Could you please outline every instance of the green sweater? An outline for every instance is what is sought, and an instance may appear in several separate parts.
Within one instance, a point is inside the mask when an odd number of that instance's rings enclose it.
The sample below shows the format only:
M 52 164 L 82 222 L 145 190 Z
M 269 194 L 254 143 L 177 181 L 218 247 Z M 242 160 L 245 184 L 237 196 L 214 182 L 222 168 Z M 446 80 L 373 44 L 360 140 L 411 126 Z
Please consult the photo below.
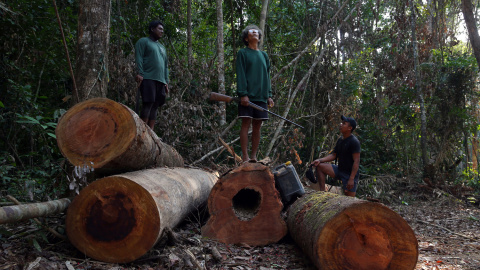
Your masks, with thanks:
M 268 98 L 272 97 L 272 92 L 269 71 L 270 73 L 270 64 L 268 56 L 265 52 L 258 50 L 253 50 L 247 47 L 238 51 L 236 62 L 237 86 L 237 94 L 239 97 L 248 96 L 251 101 L 256 101 L 267 102 Z
M 149 79 L 159 81 L 167 85 L 169 81 L 168 60 L 166 51 L 165 47 L 158 42 L 159 41 L 154 41 L 148 37 L 145 37 L 138 40 L 135 46 L 135 56 L 137 71 L 144 79 Z

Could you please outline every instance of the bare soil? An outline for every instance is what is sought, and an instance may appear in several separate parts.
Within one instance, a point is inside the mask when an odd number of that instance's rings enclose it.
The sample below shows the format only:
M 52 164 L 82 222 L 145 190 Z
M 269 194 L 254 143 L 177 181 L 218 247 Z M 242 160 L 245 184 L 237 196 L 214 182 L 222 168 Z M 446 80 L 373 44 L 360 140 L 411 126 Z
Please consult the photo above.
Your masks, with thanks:
M 126 264 L 112 264 L 93 260 L 76 250 L 67 240 L 58 239 L 31 221 L 14 224 L 0 225 L 0 269 L 126 269 L 278 269 L 315 269 L 311 262 L 288 236 L 276 244 L 260 247 L 253 247 L 246 245 L 227 245 L 201 237 L 200 229 L 206 220 L 204 213 L 196 213 L 174 230 L 176 238 L 164 238 L 151 250 L 135 262 Z M 410 203 L 385 204 L 401 215 L 410 225 L 415 232 L 419 243 L 419 256 L 416 269 L 453 269 L 472 270 L 480 269 L 480 208 L 450 196 L 442 195 L 441 199 L 432 197 Z M 41 219 L 44 224 L 61 232 L 64 220 L 62 216 Z

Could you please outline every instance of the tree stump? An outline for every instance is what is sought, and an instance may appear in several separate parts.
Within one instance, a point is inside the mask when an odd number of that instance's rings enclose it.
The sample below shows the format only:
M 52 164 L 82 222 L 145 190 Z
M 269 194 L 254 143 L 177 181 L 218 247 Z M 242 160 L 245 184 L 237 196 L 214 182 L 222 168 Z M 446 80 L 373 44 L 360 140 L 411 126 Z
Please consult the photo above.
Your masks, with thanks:
M 91 166 L 95 171 L 105 174 L 110 174 L 143 169 L 149 167 L 167 166 L 172 167 L 184 167 L 183 159 L 174 148 L 162 142 L 158 136 L 139 118 L 137 114 L 127 107 L 121 104 L 106 98 L 93 98 L 75 105 L 64 114 L 59 121 L 56 130 L 57 143 L 63 155 L 75 166 Z
M 68 208 L 66 223 L 66 230 L 68 238 L 77 249 L 92 258 L 102 261 L 116 263 L 124 263 L 133 261 L 143 255 L 155 245 L 160 238 L 165 228 L 173 228 L 183 221 L 186 216 L 206 202 L 211 189 L 217 180 L 218 175 L 197 169 L 177 168 L 159 168 L 139 171 L 106 177 L 93 182 L 81 191 Z
M 382 204 L 339 195 L 327 192 L 310 192 L 300 198 L 289 208 L 287 221 L 289 232 L 295 241 L 312 260 L 318 269 L 344 269 L 367 270 L 394 269 L 403 270 L 415 268 L 418 257 L 418 242 L 412 229 L 402 217 Z
M 278 192 L 275 188 L 275 183 L 273 175 L 268 168 L 260 163 L 245 163 L 245 164 L 231 171 L 220 178 L 213 188 L 208 199 L 208 208 L 210 217 L 206 225 L 202 227 L 202 235 L 227 244 L 237 244 L 242 243 L 254 246 L 260 246 L 277 242 L 285 236 L 287 232 L 287 227 L 285 222 L 281 216 L 283 205 Z

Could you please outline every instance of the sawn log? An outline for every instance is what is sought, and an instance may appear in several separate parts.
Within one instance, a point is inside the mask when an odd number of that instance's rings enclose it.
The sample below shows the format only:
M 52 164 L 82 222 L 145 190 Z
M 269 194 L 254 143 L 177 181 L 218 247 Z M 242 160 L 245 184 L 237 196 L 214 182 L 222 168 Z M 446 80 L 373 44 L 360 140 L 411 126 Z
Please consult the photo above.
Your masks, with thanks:
M 157 168 L 106 177 L 93 182 L 81 191 L 68 208 L 66 222 L 66 229 L 67 235 L 73 245 L 80 251 L 90 257 L 101 261 L 115 263 L 123 263 L 130 262 L 142 256 L 156 244 L 165 228 L 172 228 L 176 226 L 190 213 L 206 202 L 211 189 L 217 180 L 219 175 L 198 169 L 176 168 Z
M 283 205 L 278 192 L 275 188 L 274 178 L 268 167 L 258 163 L 245 163 L 245 164 L 229 172 L 220 178 L 213 188 L 208 199 L 208 208 L 210 217 L 206 225 L 202 227 L 202 235 L 227 244 L 238 244 L 242 243 L 254 246 L 260 246 L 278 242 L 287 234 L 287 228 L 286 223 L 281 216 Z
M 137 114 L 126 106 L 106 98 L 93 98 L 77 104 L 70 109 L 60 118 L 56 130 L 57 143 L 63 155 L 75 166 L 91 166 L 95 171 L 106 174 L 110 174 L 138 170 L 150 167 L 166 166 L 171 167 L 183 167 L 184 163 L 183 159 L 174 148 L 162 142 L 158 136 L 139 118 Z
M 339 269 L 372 270 L 389 269 L 402 270 L 415 269 L 418 257 L 418 242 L 412 229 L 402 217 L 395 212 L 380 203 L 370 202 L 350 197 L 320 191 L 308 193 L 292 204 L 288 211 L 287 221 L 289 232 L 294 240 L 312 260 L 318 269 Z

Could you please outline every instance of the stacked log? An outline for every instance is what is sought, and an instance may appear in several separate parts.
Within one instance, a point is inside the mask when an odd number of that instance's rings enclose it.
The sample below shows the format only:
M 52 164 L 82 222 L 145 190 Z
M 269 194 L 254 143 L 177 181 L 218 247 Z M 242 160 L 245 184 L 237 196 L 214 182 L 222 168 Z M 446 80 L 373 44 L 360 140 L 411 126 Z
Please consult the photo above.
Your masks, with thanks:
M 158 136 L 139 118 L 137 114 L 126 106 L 106 98 L 93 98 L 75 105 L 64 114 L 59 121 L 56 130 L 57 143 L 62 154 L 75 166 L 91 166 L 97 173 L 110 174 L 139 170 L 150 167 L 159 167 L 163 166 L 174 167 L 184 167 L 183 159 L 174 148 L 162 142 Z
M 365 201 L 351 197 L 343 196 L 327 192 L 311 192 L 298 199 L 288 210 L 287 224 L 290 234 L 295 241 L 311 259 L 319 269 L 350 269 L 361 270 L 394 269 L 402 270 L 415 268 L 418 257 L 418 242 L 412 229 L 402 217 L 382 204 Z
M 206 225 L 202 227 L 202 235 L 227 244 L 247 244 L 253 246 L 260 246 L 278 242 L 281 239 L 287 234 L 287 226 L 281 215 L 283 207 L 279 194 L 275 187 L 274 177 L 268 168 L 260 163 L 246 163 L 222 176 L 213 188 L 208 199 L 208 208 L 210 217 Z
M 218 175 L 197 169 L 177 168 L 159 168 L 139 171 L 106 177 L 93 182 L 81 191 L 68 208 L 66 223 L 66 229 L 68 237 L 73 245 L 80 251 L 90 257 L 104 262 L 121 263 L 130 262 L 142 256 L 156 244 L 165 229 L 177 226 L 192 211 L 196 210 L 201 204 L 206 202 L 211 189 L 217 180 Z

